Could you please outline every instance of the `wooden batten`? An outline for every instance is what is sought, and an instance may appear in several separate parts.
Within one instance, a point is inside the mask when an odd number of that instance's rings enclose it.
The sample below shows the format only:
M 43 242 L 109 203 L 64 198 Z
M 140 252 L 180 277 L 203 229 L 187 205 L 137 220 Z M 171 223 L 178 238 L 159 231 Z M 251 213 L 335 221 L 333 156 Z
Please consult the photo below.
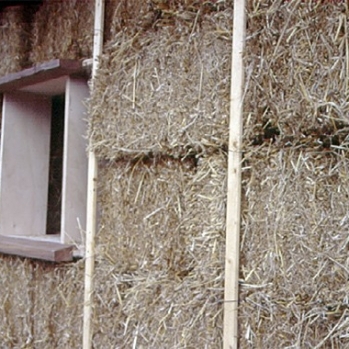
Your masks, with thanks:
M 97 160 L 94 151 L 90 150 L 88 158 L 88 169 L 87 186 L 88 190 L 87 195 L 86 240 L 85 263 L 85 280 L 84 301 L 83 324 L 83 334 L 82 345 L 83 349 L 92 349 L 92 344 L 93 330 L 92 326 L 93 304 L 93 297 L 94 287 L 93 283 L 95 263 L 95 240 L 96 230 L 97 192 L 97 181 L 98 177 Z M 94 40 L 93 55 L 92 78 L 92 90 L 95 76 L 99 66 L 99 60 L 103 50 L 103 34 L 104 30 L 105 0 L 95 0 L 95 7 Z
M 245 14 L 245 0 L 235 0 L 234 4 L 233 35 L 232 63 L 231 74 L 231 97 L 230 116 L 229 139 L 227 188 L 226 242 L 225 283 L 224 324 L 224 328 L 223 349 L 237 349 L 239 335 L 238 330 L 239 272 L 240 238 L 241 193 L 241 182 L 242 142 L 243 108 L 242 110 L 244 83 L 244 75 L 243 54 L 245 43 L 246 17 Z

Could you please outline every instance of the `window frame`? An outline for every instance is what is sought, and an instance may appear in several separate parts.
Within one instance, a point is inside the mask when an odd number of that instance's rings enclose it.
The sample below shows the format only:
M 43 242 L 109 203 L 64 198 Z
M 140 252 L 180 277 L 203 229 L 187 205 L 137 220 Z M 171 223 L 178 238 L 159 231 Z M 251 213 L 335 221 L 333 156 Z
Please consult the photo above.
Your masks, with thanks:
M 87 141 L 85 137 L 87 125 L 84 101 L 89 95 L 88 76 L 82 62 L 69 60 L 53 60 L 23 71 L 0 78 L 0 92 L 3 96 L 3 105 L 0 160 L 0 252 L 34 258 L 56 261 L 70 261 L 74 255 L 82 256 L 86 221 L 87 181 L 87 166 L 88 159 L 86 153 Z M 47 201 L 50 142 L 51 105 L 52 96 L 65 93 L 63 164 L 62 185 L 61 227 L 59 236 L 46 233 Z

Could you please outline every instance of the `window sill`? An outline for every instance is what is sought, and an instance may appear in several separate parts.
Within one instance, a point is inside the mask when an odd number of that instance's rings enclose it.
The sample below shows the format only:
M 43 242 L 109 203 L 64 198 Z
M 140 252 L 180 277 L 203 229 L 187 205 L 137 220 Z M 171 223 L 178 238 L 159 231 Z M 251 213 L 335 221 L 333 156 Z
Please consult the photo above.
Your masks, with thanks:
M 20 237 L 6 236 L 0 235 L 0 253 L 13 255 L 55 262 L 67 262 L 73 260 L 73 253 L 74 245 L 66 245 L 59 242 L 56 236 L 50 236 L 41 240 L 36 237 Z

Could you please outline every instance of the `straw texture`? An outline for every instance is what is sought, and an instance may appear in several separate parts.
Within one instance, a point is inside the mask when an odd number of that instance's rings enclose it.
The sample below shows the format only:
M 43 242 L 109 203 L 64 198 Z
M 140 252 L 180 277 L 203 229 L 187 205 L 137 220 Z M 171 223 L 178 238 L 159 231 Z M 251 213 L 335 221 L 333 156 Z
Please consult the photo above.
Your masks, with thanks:
M 244 189 L 243 216 L 241 244 L 240 348 L 344 348 L 348 346 L 347 333 L 348 320 L 347 303 L 347 186 L 348 78 L 347 4 L 340 2 L 322 1 L 310 2 L 296 1 L 280 2 L 267 2 L 258 1 L 248 3 L 248 30 L 246 46 L 246 80 L 244 144 Z
M 122 157 L 144 155 L 150 152 L 157 154 L 162 153 L 177 157 L 183 157 L 189 154 L 206 154 L 225 147 L 228 138 L 229 92 L 230 74 L 231 26 L 232 10 L 228 9 L 223 11 L 213 11 L 208 14 L 201 14 L 200 11 L 188 13 L 188 18 L 176 18 L 169 24 L 160 26 L 156 29 L 150 29 L 145 33 L 139 32 L 132 36 L 120 31 L 106 47 L 90 101 L 90 136 L 92 140 L 91 146 L 98 156 L 114 160 Z
M 95 335 L 96 345 L 126 348 L 136 345 L 140 348 L 197 348 L 217 348 L 221 346 L 222 332 L 222 318 L 224 251 L 224 215 L 225 171 L 226 155 L 216 154 L 197 163 L 191 159 L 181 161 L 170 158 L 133 161 L 129 162 L 122 161 L 106 165 L 101 173 L 100 190 L 101 229 L 97 238 L 98 254 L 95 280 L 97 285 L 95 328 L 100 330 Z
M 98 181 L 99 225 L 96 260 L 93 346 L 101 348 L 220 348 L 222 344 L 222 321 L 224 274 L 224 246 L 229 99 L 231 47 L 232 3 L 227 1 L 109 1 L 106 8 L 106 28 L 104 52 L 88 107 L 90 112 L 88 136 L 99 160 L 100 176 Z M 347 4 L 339 1 L 255 1 L 248 2 L 247 14 L 248 22 L 245 61 L 243 184 L 239 321 L 240 327 L 240 348 L 348 348 L 348 210 L 348 93 L 349 59 Z M 51 348 L 79 347 L 82 314 L 83 272 L 81 262 L 59 266 L 2 257 L 1 272 L 4 288 L 0 293 L 2 308 L 1 333 L 6 347 Z M 47 1 L 36 13 L 32 22 L 33 46 L 23 55 L 36 63 L 62 54 L 66 58 L 88 57 L 91 51 L 92 7 L 73 0 L 62 3 Z M 63 30 L 45 37 L 44 19 L 48 16 Z M 17 70 L 22 63 L 15 61 L 6 63 L 4 71 Z M 14 26 L 21 21 L 10 21 L 15 41 L 23 28 Z M 15 51 L 6 51 L 6 57 L 17 57 L 19 38 Z M 7 26 L 1 33 L 9 39 Z
M 82 323 L 81 312 L 83 300 L 83 265 L 82 261 L 73 264 L 57 265 L 35 261 L 31 261 L 15 257 L 9 257 L 1 256 L 0 272 L 2 285 L 0 292 L 1 305 L 0 314 L 0 335 L 2 348 L 80 348 Z

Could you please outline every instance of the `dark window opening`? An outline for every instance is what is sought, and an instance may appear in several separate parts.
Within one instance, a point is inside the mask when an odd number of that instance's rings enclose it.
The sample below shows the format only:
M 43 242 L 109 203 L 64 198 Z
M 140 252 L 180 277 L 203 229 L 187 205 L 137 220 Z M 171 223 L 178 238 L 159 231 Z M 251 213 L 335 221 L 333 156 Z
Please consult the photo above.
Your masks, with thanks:
M 62 194 L 62 184 L 63 162 L 64 127 L 65 96 L 62 95 L 52 97 L 51 128 L 49 170 L 48 193 L 47 216 L 46 230 L 47 234 L 60 234 L 61 230 L 61 216 Z

